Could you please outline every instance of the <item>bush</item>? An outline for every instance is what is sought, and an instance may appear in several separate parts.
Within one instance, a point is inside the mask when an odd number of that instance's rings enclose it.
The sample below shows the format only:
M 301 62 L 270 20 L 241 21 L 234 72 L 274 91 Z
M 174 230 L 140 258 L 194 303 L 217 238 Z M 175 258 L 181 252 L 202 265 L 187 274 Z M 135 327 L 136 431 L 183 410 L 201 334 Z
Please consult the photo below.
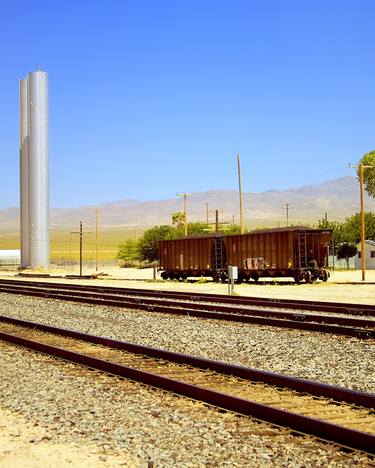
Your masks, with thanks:
M 130 239 L 119 245 L 119 250 L 116 258 L 121 261 L 120 265 L 124 267 L 131 267 L 139 262 L 139 242 L 135 240 Z

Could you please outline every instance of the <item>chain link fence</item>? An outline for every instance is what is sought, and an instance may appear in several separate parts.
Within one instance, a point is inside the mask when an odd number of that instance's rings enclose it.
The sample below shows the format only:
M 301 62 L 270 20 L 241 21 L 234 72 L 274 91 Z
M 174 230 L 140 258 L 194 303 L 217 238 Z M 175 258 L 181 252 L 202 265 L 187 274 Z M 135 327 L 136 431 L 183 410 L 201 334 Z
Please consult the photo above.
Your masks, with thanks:
M 59 259 L 55 259 L 51 260 L 51 270 L 72 271 L 78 271 L 80 267 L 79 260 L 75 260 L 63 258 Z M 98 263 L 98 270 L 104 270 L 110 268 L 114 268 L 118 266 L 117 260 L 99 260 Z M 82 265 L 84 270 L 94 270 L 96 267 L 96 260 L 83 260 Z

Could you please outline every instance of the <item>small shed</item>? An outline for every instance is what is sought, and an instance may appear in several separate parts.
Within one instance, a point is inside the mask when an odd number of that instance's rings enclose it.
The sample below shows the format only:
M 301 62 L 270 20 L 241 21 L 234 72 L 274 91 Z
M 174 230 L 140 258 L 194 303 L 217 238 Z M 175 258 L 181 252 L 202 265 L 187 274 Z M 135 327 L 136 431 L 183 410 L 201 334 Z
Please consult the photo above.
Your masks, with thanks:
M 371 269 L 375 270 L 375 241 L 373 240 L 365 240 L 366 265 L 366 269 L 373 270 Z M 356 256 L 355 257 L 355 263 L 356 269 L 361 269 L 362 266 L 361 261 L 361 246 L 360 242 L 357 246 L 358 248 L 358 252 Z
M 16 267 L 20 266 L 21 256 L 20 250 L 18 249 L 16 250 L 0 250 L 0 267 Z

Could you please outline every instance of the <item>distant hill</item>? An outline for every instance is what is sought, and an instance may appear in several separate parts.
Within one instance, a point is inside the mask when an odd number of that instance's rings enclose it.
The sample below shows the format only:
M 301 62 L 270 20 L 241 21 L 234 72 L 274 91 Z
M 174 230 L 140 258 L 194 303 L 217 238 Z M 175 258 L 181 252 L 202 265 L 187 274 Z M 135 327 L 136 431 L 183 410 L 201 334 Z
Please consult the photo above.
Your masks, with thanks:
M 355 177 L 343 177 L 320 184 L 298 187 L 282 190 L 271 190 L 260 193 L 244 193 L 244 203 L 245 223 L 253 228 L 264 225 L 275 226 L 279 220 L 282 226 L 285 221 L 285 213 L 282 209 L 282 204 L 290 203 L 289 219 L 292 223 L 305 222 L 315 223 L 327 213 L 329 219 L 342 219 L 359 211 L 359 186 Z M 101 204 L 96 206 L 85 206 L 74 208 L 51 209 L 51 228 L 69 228 L 78 224 L 80 220 L 84 220 L 86 225 L 95 225 L 95 208 L 100 208 L 100 223 L 102 227 L 132 227 L 151 226 L 171 222 L 172 213 L 182 210 L 183 205 L 181 199 L 176 197 L 172 199 L 141 202 L 129 199 Z M 221 209 L 220 219 L 232 222 L 232 215 L 237 224 L 239 219 L 238 198 L 238 192 L 234 190 L 211 190 L 204 192 L 196 193 L 188 199 L 188 211 L 190 220 L 206 220 L 206 202 L 211 210 Z M 19 224 L 19 210 L 15 206 L 4 210 L 0 210 L 0 228 L 17 228 Z M 366 210 L 375 211 L 375 199 L 366 195 Z M 214 214 L 210 213 L 210 221 L 214 221 Z

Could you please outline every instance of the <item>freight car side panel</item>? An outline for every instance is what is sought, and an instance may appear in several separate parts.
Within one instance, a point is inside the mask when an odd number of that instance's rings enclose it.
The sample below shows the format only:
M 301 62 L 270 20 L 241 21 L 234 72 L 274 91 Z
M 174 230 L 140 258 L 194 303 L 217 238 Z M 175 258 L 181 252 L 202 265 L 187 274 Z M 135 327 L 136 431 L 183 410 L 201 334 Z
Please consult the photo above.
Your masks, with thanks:
M 289 232 L 281 232 L 265 233 L 254 233 L 241 235 L 225 236 L 224 241 L 227 248 L 228 261 L 228 265 L 236 265 L 241 270 L 276 269 L 285 269 L 292 268 L 293 250 L 293 233 Z
M 195 238 L 179 239 L 167 241 L 160 241 L 158 242 L 160 257 L 160 269 L 165 270 L 176 270 L 180 271 L 195 270 L 205 270 L 213 268 L 212 260 L 213 244 L 213 237 L 201 237 Z

